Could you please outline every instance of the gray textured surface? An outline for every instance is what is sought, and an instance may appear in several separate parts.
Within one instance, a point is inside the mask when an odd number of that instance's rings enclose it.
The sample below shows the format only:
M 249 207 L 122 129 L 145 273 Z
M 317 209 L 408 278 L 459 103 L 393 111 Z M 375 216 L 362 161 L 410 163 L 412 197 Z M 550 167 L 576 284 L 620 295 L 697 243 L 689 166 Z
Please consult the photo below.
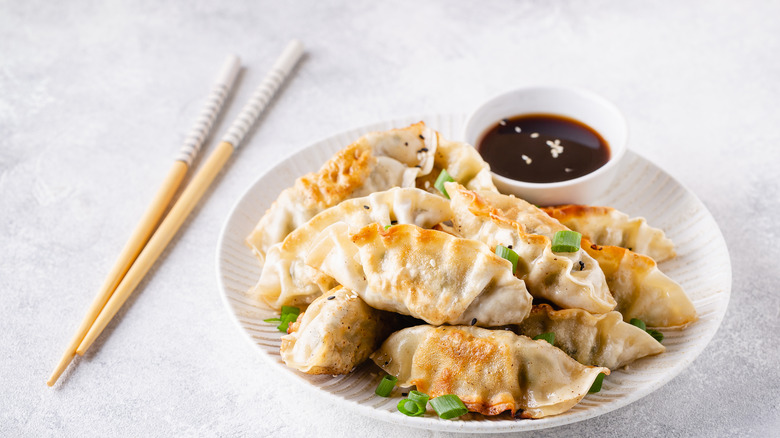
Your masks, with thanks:
M 271 373 L 234 325 L 219 299 L 213 259 L 219 230 L 232 204 L 258 175 L 289 154 L 326 135 L 371 122 L 412 114 L 469 111 L 484 98 L 517 85 L 544 83 L 584 86 L 606 96 L 622 108 L 630 123 L 631 147 L 665 168 L 701 198 L 719 223 L 731 251 L 734 283 L 730 306 L 720 331 L 694 364 L 662 389 L 628 407 L 594 419 L 536 434 L 540 436 L 780 436 L 780 246 L 765 242 L 780 239 L 775 218 L 780 215 L 779 128 L 780 35 L 775 27 L 780 5 L 767 2 L 435 2 L 389 5 L 372 2 L 156 2 L 81 1 L 53 2 L 0 0 L 0 436 L 210 435 L 423 437 L 443 434 L 396 427 L 337 410 L 294 383 Z M 236 52 L 246 67 L 234 103 L 243 103 L 288 39 L 302 38 L 309 54 L 262 123 L 98 342 L 51 390 L 44 383 L 106 273 L 167 170 L 226 52 Z M 225 118 L 230 121 L 241 105 L 234 105 Z

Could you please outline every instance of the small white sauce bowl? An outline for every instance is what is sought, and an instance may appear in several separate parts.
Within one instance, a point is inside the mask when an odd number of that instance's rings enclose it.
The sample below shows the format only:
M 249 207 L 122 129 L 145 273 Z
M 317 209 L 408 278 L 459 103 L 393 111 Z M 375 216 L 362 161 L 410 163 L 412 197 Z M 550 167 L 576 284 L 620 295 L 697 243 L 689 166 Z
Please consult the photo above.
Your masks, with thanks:
M 568 117 L 584 123 L 599 133 L 609 145 L 610 157 L 606 164 L 590 173 L 567 181 L 547 183 L 531 183 L 516 180 L 493 173 L 493 180 L 496 186 L 502 193 L 515 195 L 537 205 L 588 204 L 612 185 L 617 165 L 626 152 L 628 132 L 625 118 L 615 105 L 593 92 L 577 88 L 542 86 L 516 89 L 500 94 L 478 107 L 467 119 L 464 134 L 465 141 L 477 147 L 482 138 L 489 129 L 497 124 L 500 120 L 526 114 L 550 114 Z

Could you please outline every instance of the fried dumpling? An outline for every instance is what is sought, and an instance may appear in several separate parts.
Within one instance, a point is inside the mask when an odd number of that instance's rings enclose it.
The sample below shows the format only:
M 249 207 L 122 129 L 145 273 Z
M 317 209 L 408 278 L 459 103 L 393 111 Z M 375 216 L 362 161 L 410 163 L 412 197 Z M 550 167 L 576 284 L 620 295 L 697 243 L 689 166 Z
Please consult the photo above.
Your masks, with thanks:
M 525 232 L 531 234 L 537 234 L 552 238 L 557 231 L 566 230 L 568 229 L 555 219 L 548 215 L 538 207 L 512 195 L 506 195 L 489 191 L 478 191 L 477 193 L 492 207 L 498 209 L 501 215 L 506 218 L 516 222 L 522 225 Z
M 282 358 L 288 366 L 309 374 L 346 374 L 365 361 L 389 333 L 390 315 L 370 307 L 353 292 L 338 286 L 317 299 L 299 316 L 297 321 L 290 324 L 287 335 L 282 337 L 280 352 Z
M 604 273 L 617 305 L 616 310 L 622 314 L 625 321 L 635 318 L 642 319 L 649 327 L 674 327 L 687 325 L 697 320 L 697 313 L 694 306 L 680 285 L 661 272 L 652 258 L 615 246 L 599 246 L 588 242 L 583 238 L 583 247 L 599 264 Z
M 466 143 L 446 140 L 437 132 L 436 141 L 437 145 L 433 162 L 433 169 L 428 173 L 417 178 L 417 187 L 431 191 L 437 191 L 434 186 L 435 181 L 442 170 L 446 169 L 449 175 L 457 182 L 473 190 L 486 190 L 498 192 L 492 180 L 489 164 L 485 162 L 475 148 Z
M 494 416 L 502 412 L 522 410 L 521 418 L 540 418 L 565 412 L 578 403 L 588 392 L 599 373 L 610 374 L 607 368 L 584 366 L 544 340 L 535 341 L 505 330 L 489 330 L 475 327 L 453 326 L 435 327 L 424 325 L 401 330 L 391 335 L 370 358 L 390 374 L 398 378 L 398 385 L 404 387 L 416 386 L 417 390 L 435 397 L 446 394 L 456 394 L 471 411 Z
M 414 225 L 397 225 L 384 229 L 380 224 L 371 224 L 350 235 L 347 224 L 337 223 L 323 231 L 307 256 L 306 263 L 334 278 L 340 284 L 356 292 L 372 307 L 413 316 L 434 325 L 449 324 L 476 324 L 484 326 L 498 326 L 522 321 L 530 310 L 532 297 L 527 292 L 524 282 L 513 275 L 511 263 L 493 253 L 486 245 L 473 240 L 457 238 L 441 231 L 423 229 Z
M 616 303 L 611 295 L 604 275 L 596 261 L 583 250 L 570 253 L 552 253 L 551 242 L 547 236 L 526 233 L 520 224 L 503 216 L 500 211 L 492 207 L 476 192 L 470 191 L 455 183 L 447 183 L 445 186 L 450 197 L 453 211 L 453 230 L 460 236 L 481 241 L 494 249 L 498 244 L 510 248 L 519 255 L 516 276 L 523 279 L 532 296 L 545 299 L 565 308 L 579 308 L 594 313 L 604 313 L 614 310 Z
M 649 327 L 669 327 L 687 325 L 697 319 L 695 308 L 679 284 L 673 281 L 659 270 L 656 263 L 650 258 L 616 246 L 598 246 L 583 238 L 581 248 L 597 261 L 606 278 L 609 289 L 617 305 L 615 309 L 621 313 L 627 322 L 632 318 L 642 319 Z M 536 207 L 519 198 L 482 190 L 479 194 L 490 204 L 500 210 L 503 215 L 522 224 L 527 232 L 552 237 L 557 231 L 566 230 L 565 226 Z
M 327 227 L 337 222 L 344 222 L 352 229 L 356 230 L 371 223 L 377 223 L 384 226 L 399 223 L 413 224 L 427 229 L 441 222 L 449 220 L 452 214 L 448 201 L 443 197 L 414 188 L 394 188 L 383 192 L 377 192 L 365 197 L 350 199 L 321 212 L 294 230 L 281 242 L 271 246 L 267 253 L 261 276 L 254 288 L 250 291 L 250 295 L 264 302 L 272 308 L 279 309 L 284 305 L 305 306 L 322 293 L 338 284 L 332 278 L 304 264 L 305 257 L 319 233 Z
M 405 128 L 367 134 L 338 152 L 317 171 L 298 178 L 292 187 L 285 189 L 260 220 L 246 241 L 261 261 L 270 247 L 284 239 L 289 233 L 321 211 L 346 199 L 363 196 L 394 187 L 415 187 L 416 177 L 433 168 L 433 156 L 437 144 L 435 132 L 420 122 Z
M 623 321 L 621 314 L 615 311 L 599 315 L 595 315 L 580 309 L 553 310 L 549 305 L 543 304 L 533 307 L 530 316 L 517 326 L 520 333 L 532 338 L 541 334 L 551 332 L 555 334 L 554 345 L 559 348 L 584 365 L 605 367 L 611 369 L 616 369 L 645 356 L 659 354 L 665 351 L 665 347 L 644 330 Z
M 643 217 L 631 218 L 626 214 L 610 207 L 575 205 L 565 205 L 563 206 L 543 208 L 544 211 L 567 227 L 580 233 L 594 244 L 605 246 L 616 246 L 626 248 L 636 253 L 648 256 L 660 263 L 675 256 L 674 245 L 662 230 L 649 226 Z

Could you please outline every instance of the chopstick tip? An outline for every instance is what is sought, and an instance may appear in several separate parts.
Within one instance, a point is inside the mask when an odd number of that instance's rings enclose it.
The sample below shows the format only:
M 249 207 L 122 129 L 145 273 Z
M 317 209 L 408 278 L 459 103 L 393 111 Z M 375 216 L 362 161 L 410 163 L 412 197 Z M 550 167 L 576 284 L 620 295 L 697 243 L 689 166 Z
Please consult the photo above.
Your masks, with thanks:
M 75 355 L 66 353 L 59 362 L 49 378 L 46 383 L 51 388 L 58 380 L 70 363 Z

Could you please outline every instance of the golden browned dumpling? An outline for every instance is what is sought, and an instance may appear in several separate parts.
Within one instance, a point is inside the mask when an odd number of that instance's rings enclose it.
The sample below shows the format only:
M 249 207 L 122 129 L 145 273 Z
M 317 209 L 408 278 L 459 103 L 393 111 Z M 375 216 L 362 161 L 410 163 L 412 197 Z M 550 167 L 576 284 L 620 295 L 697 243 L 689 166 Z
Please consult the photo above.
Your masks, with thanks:
M 389 315 L 370 307 L 353 292 L 338 286 L 315 300 L 306 311 L 299 315 L 298 320 L 290 325 L 287 335 L 283 336 L 280 351 L 283 360 L 288 366 L 309 374 L 346 374 L 365 361 L 386 337 L 390 322 Z
M 616 310 L 622 314 L 625 321 L 629 321 L 633 318 L 642 319 L 649 327 L 675 327 L 687 325 L 697 320 L 697 313 L 693 304 L 680 285 L 661 272 L 654 260 L 646 256 L 616 246 L 598 246 L 583 239 L 583 246 L 587 252 L 597 260 L 606 277 L 611 291 L 617 303 Z
M 567 227 L 580 233 L 594 244 L 606 246 L 618 246 L 649 257 L 660 263 L 675 256 L 674 245 L 662 230 L 649 226 L 644 218 L 631 218 L 626 214 L 610 207 L 575 205 L 566 205 L 542 209 Z
M 280 309 L 282 305 L 305 306 L 321 294 L 337 284 L 331 277 L 305 265 L 305 256 L 321 231 L 336 222 L 343 222 L 355 230 L 372 223 L 387 225 L 399 223 L 411 223 L 427 229 L 441 222 L 449 220 L 452 214 L 449 203 L 445 198 L 414 188 L 394 188 L 387 191 L 374 193 L 368 196 L 346 200 L 335 206 L 324 210 L 297 228 L 281 242 L 271 246 L 267 253 L 261 276 L 254 288 L 250 291 L 250 295 L 276 309 Z
M 625 321 L 635 318 L 642 319 L 649 327 L 670 327 L 687 325 L 697 319 L 696 310 L 680 285 L 661 272 L 654 261 L 650 258 L 619 247 L 611 246 L 598 246 L 583 238 L 581 248 L 597 261 L 606 278 L 609 290 L 617 304 L 615 309 L 623 315 Z M 536 207 L 519 198 L 486 191 L 478 192 L 490 205 L 499 210 L 501 215 L 522 224 L 526 232 L 543 235 L 552 238 L 557 231 L 568 230 L 565 226 Z
M 457 238 L 441 231 L 423 229 L 414 225 L 394 225 L 385 230 L 378 224 L 369 225 L 350 235 L 347 224 L 337 223 L 323 231 L 307 256 L 306 263 L 334 278 L 339 283 L 356 292 L 370 305 L 375 308 L 413 316 L 432 324 L 475 324 L 485 326 L 498 326 L 522 321 L 530 310 L 532 298 L 526 290 L 524 282 L 513 275 L 511 263 L 493 253 L 486 245 L 473 240 Z
M 422 325 L 401 330 L 391 335 L 370 358 L 390 374 L 398 378 L 398 385 L 404 387 L 416 386 L 417 390 L 435 397 L 446 394 L 456 394 L 470 411 L 492 416 L 505 411 L 521 411 L 522 418 L 540 418 L 565 412 L 578 403 L 588 392 L 599 373 L 610 374 L 607 368 L 585 366 L 574 360 L 561 350 L 542 340 L 535 341 L 504 330 L 489 330 L 476 327 L 450 326 L 437 327 Z
M 519 255 L 516 275 L 525 281 L 531 296 L 545 299 L 565 308 L 580 308 L 593 313 L 604 313 L 613 310 L 616 304 L 609 291 L 605 277 L 595 260 L 582 250 L 570 253 L 553 253 L 550 240 L 547 236 L 526 233 L 522 225 L 503 216 L 501 212 L 490 206 L 477 192 L 468 190 L 456 183 L 447 183 L 446 188 L 451 198 L 453 213 L 453 229 L 456 234 L 483 242 L 493 249 L 498 245 L 510 248 Z
M 533 308 L 528 318 L 518 325 L 518 329 L 521 334 L 531 337 L 550 332 L 555 334 L 554 345 L 559 348 L 584 365 L 605 367 L 611 369 L 616 369 L 645 356 L 659 354 L 665 351 L 665 347 L 644 330 L 623 321 L 621 314 L 613 311 L 605 314 L 594 315 L 580 309 L 553 310 L 549 305 L 543 304 Z
M 370 133 L 338 152 L 317 171 L 298 178 L 293 186 L 284 190 L 260 220 L 246 241 L 262 262 L 271 246 L 283 240 L 288 234 L 318 213 L 347 199 L 364 196 L 395 187 L 418 187 L 441 196 L 433 185 L 441 170 L 446 168 L 451 176 L 460 183 L 475 189 L 495 191 L 488 165 L 470 145 L 463 143 L 447 141 L 436 131 L 419 122 L 404 128 Z
M 371 134 L 359 139 L 354 143 L 339 151 L 317 171 L 298 178 L 293 186 L 281 192 L 277 199 L 260 220 L 246 241 L 261 261 L 270 247 L 284 239 L 288 234 L 318 213 L 347 199 L 361 196 L 399 186 L 412 188 L 423 166 L 430 168 L 432 159 L 427 153 L 420 155 L 419 162 L 409 165 L 389 156 L 378 156 L 374 151 L 372 143 L 379 143 L 383 145 L 383 151 L 391 150 L 389 143 L 396 144 L 396 149 L 404 147 L 403 142 L 413 142 L 409 147 L 419 149 L 426 149 L 426 141 L 419 138 L 423 132 L 428 130 L 424 125 L 418 124 L 399 130 L 394 130 Z

